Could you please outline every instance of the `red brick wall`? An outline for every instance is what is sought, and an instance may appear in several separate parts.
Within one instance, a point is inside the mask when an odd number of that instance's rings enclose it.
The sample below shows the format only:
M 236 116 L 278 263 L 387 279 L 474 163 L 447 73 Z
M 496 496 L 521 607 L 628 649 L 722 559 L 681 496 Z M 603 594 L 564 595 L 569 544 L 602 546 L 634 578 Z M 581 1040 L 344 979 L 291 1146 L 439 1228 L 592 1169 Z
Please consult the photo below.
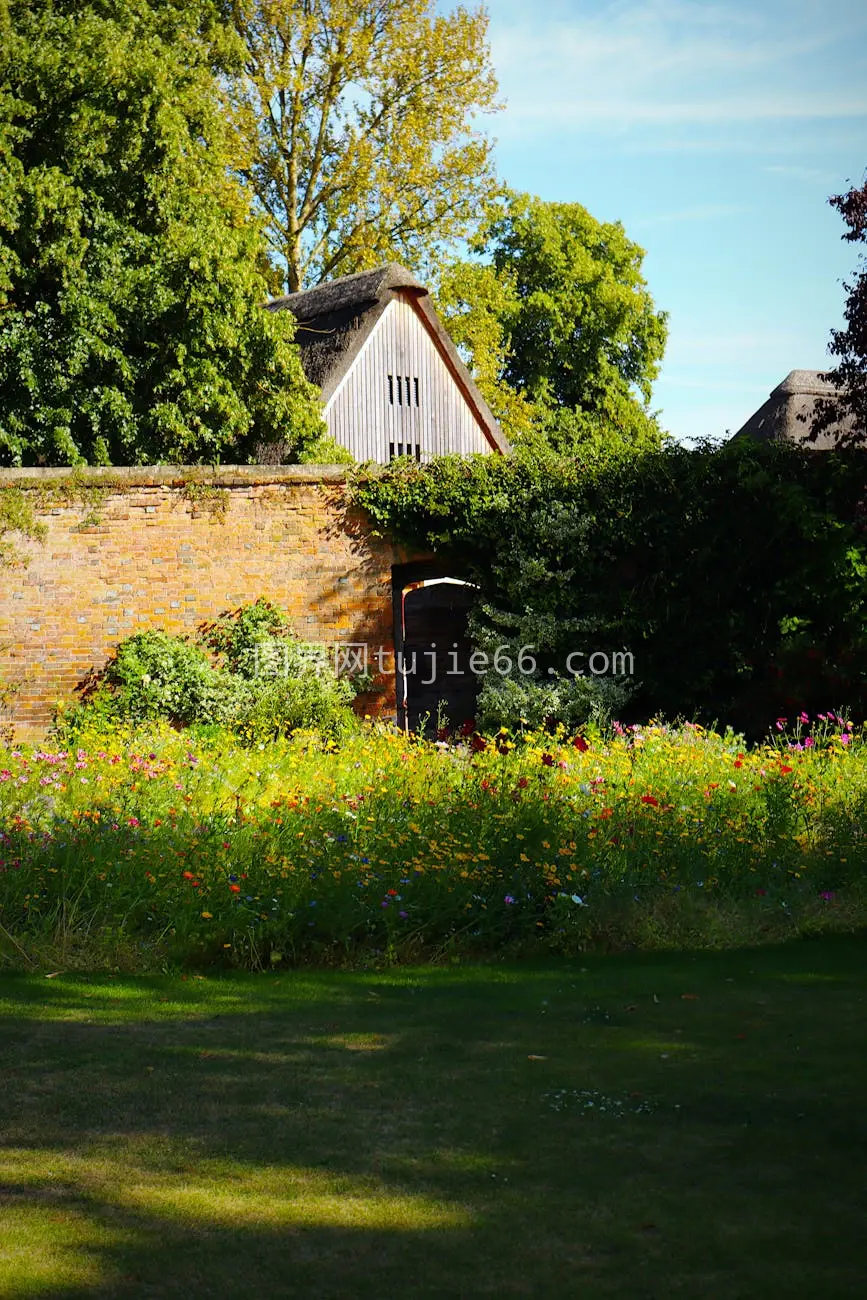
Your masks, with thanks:
M 170 469 L 58 471 L 54 470 L 0 471 L 0 488 L 19 488 L 48 532 L 42 543 L 7 535 L 29 564 L 0 567 L 0 681 L 16 688 L 4 710 L 20 737 L 45 732 L 55 702 L 68 697 L 90 668 L 102 665 L 119 641 L 144 628 L 159 627 L 173 633 L 192 633 L 200 623 L 261 595 L 285 607 L 301 639 L 328 643 L 361 641 L 392 648 L 391 565 L 407 557 L 371 534 L 362 517 L 348 507 L 344 471 L 318 467 L 242 468 L 211 471 Z M 394 712 L 394 688 L 369 703 L 368 711 Z

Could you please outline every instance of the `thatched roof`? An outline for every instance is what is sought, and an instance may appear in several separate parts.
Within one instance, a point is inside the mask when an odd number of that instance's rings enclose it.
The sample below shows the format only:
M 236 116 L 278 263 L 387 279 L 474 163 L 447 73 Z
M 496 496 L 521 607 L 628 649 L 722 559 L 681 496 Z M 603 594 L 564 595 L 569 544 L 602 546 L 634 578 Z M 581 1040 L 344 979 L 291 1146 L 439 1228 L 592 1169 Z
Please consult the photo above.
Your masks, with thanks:
M 269 311 L 291 310 L 298 322 L 296 339 L 301 351 L 302 363 L 307 377 L 321 389 L 326 402 L 357 355 L 396 290 L 405 290 L 422 296 L 428 292 L 403 266 L 393 263 L 372 270 L 343 277 L 308 290 L 287 295 L 268 304 Z
M 396 263 L 390 263 L 372 270 L 357 273 L 273 300 L 266 305 L 271 311 L 291 310 L 298 322 L 295 339 L 300 348 L 302 364 L 307 378 L 320 387 L 326 404 L 352 365 L 391 300 L 400 297 L 411 302 L 423 321 L 436 346 L 477 417 L 492 447 L 504 452 L 509 449 L 496 421 L 431 304 L 429 292 L 407 269 Z
M 771 393 L 768 399 L 745 423 L 733 437 L 750 437 L 758 441 L 787 441 L 822 450 L 835 447 L 840 436 L 849 434 L 855 429 L 855 417 L 846 411 L 812 441 L 809 437 L 817 414 L 817 404 L 823 399 L 832 398 L 839 392 L 824 372 L 805 370 L 793 370 Z

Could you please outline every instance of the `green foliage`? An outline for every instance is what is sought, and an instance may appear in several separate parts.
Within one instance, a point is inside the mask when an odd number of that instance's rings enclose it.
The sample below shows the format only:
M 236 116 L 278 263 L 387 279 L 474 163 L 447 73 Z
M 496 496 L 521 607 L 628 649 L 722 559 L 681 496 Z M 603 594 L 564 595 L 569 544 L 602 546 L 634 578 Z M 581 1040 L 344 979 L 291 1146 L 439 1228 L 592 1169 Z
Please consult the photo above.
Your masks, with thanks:
M 243 70 L 228 82 L 236 136 L 236 162 L 266 218 L 275 277 L 288 291 L 390 260 L 404 260 L 422 275 L 446 245 L 476 229 L 478 211 L 494 190 L 491 143 L 477 127 L 474 115 L 495 109 L 496 83 L 489 59 L 486 11 L 461 7 L 443 14 L 432 0 L 237 0 L 229 7 L 243 47 Z
M 324 434 L 309 443 L 297 457 L 298 463 L 314 465 L 345 465 L 356 464 L 355 459 L 349 449 L 338 443 L 331 435 Z
M 631 692 L 621 683 L 601 677 L 571 677 L 532 678 L 514 675 L 487 675 L 478 696 L 476 723 L 481 730 L 491 732 L 502 726 L 517 731 L 526 726 L 538 730 L 559 724 L 571 732 L 579 731 L 591 723 L 599 725 L 621 715 Z M 486 630 L 475 638 L 481 642 L 495 640 L 500 648 L 506 645 L 510 653 L 516 656 L 520 648 L 516 642 L 511 645 Z
M 230 135 L 218 95 L 218 80 L 231 66 L 231 43 L 204 3 L 153 7 L 143 2 L 30 4 L 5 0 L 0 15 L 0 464 L 124 464 L 255 459 L 261 445 L 280 443 L 297 453 L 322 430 L 315 389 L 303 377 L 290 313 L 265 313 L 264 245 L 245 193 L 229 173 Z
M 355 695 L 355 687 L 348 679 L 336 677 L 327 661 L 319 666 L 307 660 L 299 660 L 299 672 L 275 678 L 257 691 L 252 703 L 240 721 L 239 731 L 249 742 L 270 740 L 277 736 L 310 730 L 332 739 L 344 737 L 357 731 L 358 723 L 350 707 Z
M 844 310 L 845 329 L 832 331 L 828 350 L 838 361 L 828 377 L 840 390 L 835 398 L 821 400 L 817 408 L 819 419 L 814 423 L 812 437 L 842 417 L 851 416 L 853 426 L 849 432 L 837 434 L 836 442 L 847 445 L 864 447 L 867 443 L 867 177 L 860 186 L 852 186 L 847 192 L 830 197 L 829 202 L 842 216 L 846 229 L 842 237 L 847 242 L 860 245 L 857 270 L 852 280 L 843 284 L 848 294 Z
M 135 723 L 162 718 L 184 727 L 198 721 L 227 722 L 245 709 L 249 700 L 241 682 L 229 675 L 214 668 L 200 647 L 158 630 L 149 630 L 130 637 L 119 645 L 114 659 L 108 664 L 101 684 L 86 707 L 116 720 Z
M 288 620 L 281 610 L 272 603 L 261 597 L 255 601 L 225 614 L 212 623 L 205 625 L 201 632 L 202 641 L 217 655 L 228 670 L 250 681 L 255 677 L 268 651 L 278 648 L 275 643 L 282 643 L 289 634 Z
M 62 714 L 59 722 L 63 735 L 74 736 L 100 723 L 135 724 L 163 718 L 177 726 L 229 726 L 249 743 L 309 727 L 329 736 L 348 734 L 356 723 L 349 707 L 356 692 L 351 681 L 336 678 L 326 647 L 301 643 L 295 638 L 282 610 L 263 599 L 234 610 L 201 630 L 198 644 L 154 629 L 137 634 L 122 642 L 104 671 L 87 684 L 81 705 Z
M 467 354 L 481 388 L 511 440 L 547 444 L 563 454 L 574 454 L 589 445 L 621 446 L 637 451 L 658 449 L 664 435 L 649 407 L 652 381 L 656 378 L 667 336 L 666 315 L 656 310 L 641 272 L 644 251 L 628 239 L 620 223 L 599 223 L 579 204 L 549 203 L 529 195 L 508 192 L 472 248 L 485 262 L 455 261 L 443 275 L 437 297 L 455 341 Z
M 27 557 L 7 540 L 7 534 L 16 533 L 21 537 L 42 541 L 46 534 L 46 527 L 36 521 L 31 506 L 20 489 L 0 486 L 0 567 L 27 564 Z
M 514 644 L 535 644 L 541 682 L 550 667 L 563 677 L 570 652 L 633 653 L 636 684 L 626 716 L 638 719 L 660 713 L 711 722 L 719 719 L 758 735 L 778 716 L 845 705 L 867 717 L 867 508 L 864 458 L 857 452 L 822 455 L 794 447 L 737 441 L 716 449 L 673 446 L 639 457 L 548 459 L 536 464 L 526 458 L 444 458 L 425 467 L 399 466 L 355 484 L 354 495 L 379 529 L 402 541 L 450 556 L 482 591 L 474 616 L 477 641 L 492 631 Z

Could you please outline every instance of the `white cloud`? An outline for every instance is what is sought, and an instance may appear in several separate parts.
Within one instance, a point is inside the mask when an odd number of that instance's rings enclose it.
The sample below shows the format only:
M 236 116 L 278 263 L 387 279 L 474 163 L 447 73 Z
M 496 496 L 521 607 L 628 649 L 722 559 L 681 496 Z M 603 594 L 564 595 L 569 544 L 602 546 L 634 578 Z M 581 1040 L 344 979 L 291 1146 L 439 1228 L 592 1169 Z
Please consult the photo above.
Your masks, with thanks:
M 768 173 L 797 181 L 801 181 L 827 190 L 839 181 L 839 177 L 831 170 L 794 164 L 790 165 L 777 164 L 767 166 L 765 169 Z
M 811 0 L 766 4 L 761 9 L 698 3 L 687 0 L 623 0 L 590 10 L 587 4 L 557 5 L 541 18 L 538 10 L 494 4 L 490 31 L 493 57 L 508 104 L 499 131 L 500 136 L 538 132 L 545 123 L 559 134 L 587 129 L 595 133 L 665 126 L 704 128 L 720 125 L 867 117 L 867 96 L 862 78 L 843 78 L 828 50 L 845 35 L 850 51 L 867 28 L 864 14 L 843 0 L 832 18 Z
M 667 224 L 709 221 L 748 214 L 753 210 L 743 205 L 720 203 L 710 203 L 686 208 L 634 217 L 630 223 L 631 227 L 636 229 Z

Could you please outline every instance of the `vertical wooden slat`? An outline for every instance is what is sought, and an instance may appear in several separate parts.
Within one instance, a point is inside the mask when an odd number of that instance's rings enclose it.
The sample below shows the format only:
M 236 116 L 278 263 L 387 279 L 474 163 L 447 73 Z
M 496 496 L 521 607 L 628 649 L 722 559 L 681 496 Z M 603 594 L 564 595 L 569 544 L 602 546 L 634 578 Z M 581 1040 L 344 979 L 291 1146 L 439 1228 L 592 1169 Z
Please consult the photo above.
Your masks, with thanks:
M 472 412 L 428 334 L 408 302 L 395 298 L 388 306 L 373 333 L 353 365 L 351 372 L 325 410 L 329 431 L 336 441 L 350 450 L 356 459 L 388 463 L 390 443 L 405 445 L 412 455 L 419 444 L 423 461 L 448 452 L 490 452 L 489 445 Z M 394 402 L 389 402 L 388 375 L 392 375 Z M 418 384 L 419 406 L 415 406 L 415 380 Z M 398 376 L 402 400 L 398 402 Z

